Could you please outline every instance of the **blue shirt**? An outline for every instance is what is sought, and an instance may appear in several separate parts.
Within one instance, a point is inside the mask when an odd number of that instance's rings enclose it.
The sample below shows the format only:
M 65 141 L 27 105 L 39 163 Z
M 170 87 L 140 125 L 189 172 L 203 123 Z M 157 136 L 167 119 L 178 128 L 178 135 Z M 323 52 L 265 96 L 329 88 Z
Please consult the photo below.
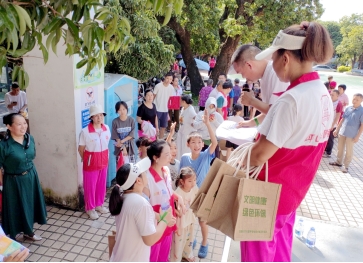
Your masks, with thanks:
M 197 175 L 197 186 L 200 188 L 209 170 L 211 161 L 215 156 L 214 151 L 213 154 L 209 154 L 209 147 L 204 151 L 202 151 L 197 159 L 193 160 L 191 158 L 191 153 L 187 153 L 182 156 L 180 162 L 180 169 L 184 167 L 188 167 L 188 166 L 193 168 Z
M 232 88 L 229 94 L 229 98 L 234 98 L 234 92 L 233 88 Z
M 350 138 L 354 138 L 357 134 L 360 128 L 361 124 L 363 124 L 363 107 L 361 106 L 357 107 L 356 109 L 352 106 L 348 107 L 347 107 L 343 115 L 343 121 L 339 134 Z

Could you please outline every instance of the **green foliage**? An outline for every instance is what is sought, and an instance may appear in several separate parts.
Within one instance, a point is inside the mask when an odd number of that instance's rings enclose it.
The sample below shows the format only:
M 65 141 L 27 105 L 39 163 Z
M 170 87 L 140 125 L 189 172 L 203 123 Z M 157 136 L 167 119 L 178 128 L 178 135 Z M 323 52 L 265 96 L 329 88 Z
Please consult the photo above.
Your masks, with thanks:
M 22 62 L 21 58 L 36 46 L 42 51 L 44 62 L 48 61 L 50 49 L 57 54 L 57 46 L 60 42 L 66 46 L 65 54 L 70 56 L 78 53 L 82 59 L 77 65 L 77 69 L 86 65 L 85 76 L 97 65 L 101 68 L 107 61 L 106 53 L 126 52 L 128 45 L 133 43 L 134 39 L 130 33 L 131 27 L 129 21 L 124 15 L 123 7 L 118 0 L 108 0 L 103 6 L 99 0 L 28 0 L 21 1 L 0 0 L 0 69 L 9 60 L 21 67 Z M 173 8 L 176 14 L 180 14 L 183 4 L 183 0 L 124 0 L 126 6 L 132 7 L 133 3 L 143 6 L 143 10 L 150 13 L 157 12 L 157 14 L 165 16 L 164 24 L 168 22 Z M 20 75 L 15 75 L 13 80 L 17 80 L 22 88 L 26 88 L 28 75 L 20 68 Z
M 131 27 L 130 31 L 134 38 L 134 42 L 130 44 L 127 50 L 120 50 L 111 56 L 105 70 L 109 72 L 126 74 L 140 80 L 145 81 L 151 77 L 161 75 L 170 69 L 170 66 L 173 62 L 175 49 L 172 43 L 176 39 L 170 31 L 165 27 L 160 31 L 161 26 L 155 16 L 155 13 L 148 10 L 144 0 L 120 0 L 120 3 L 123 7 L 122 15 L 127 18 L 130 22 Z M 162 0 L 156 3 L 155 9 L 159 10 L 156 14 L 161 14 L 161 10 L 171 4 L 175 9 L 177 1 Z M 163 38 L 170 41 L 164 43 Z
M 341 30 L 340 31 L 343 37 L 341 43 L 337 46 L 336 51 L 339 56 L 339 61 L 343 63 L 350 62 L 352 67 L 353 67 L 356 61 L 363 53 L 363 47 L 362 43 L 363 39 L 363 14 L 354 14 L 349 17 L 347 16 L 343 17 L 340 21 Z
M 170 69 L 170 65 L 174 62 L 174 47 L 171 45 L 165 45 L 162 40 L 158 37 L 148 39 L 144 39 L 144 41 L 137 41 L 129 46 L 128 52 L 124 53 L 119 52 L 115 54 L 115 58 L 118 68 L 118 73 L 125 74 L 129 75 L 142 81 L 146 81 L 148 79 L 153 76 L 160 76 Z
M 339 66 L 337 69 L 338 72 L 344 72 L 351 71 L 351 67 L 349 66 Z
M 340 31 L 340 25 L 338 22 L 334 21 L 319 21 L 319 23 L 320 23 L 326 27 L 329 32 L 333 43 L 334 49 L 342 42 L 343 37 Z

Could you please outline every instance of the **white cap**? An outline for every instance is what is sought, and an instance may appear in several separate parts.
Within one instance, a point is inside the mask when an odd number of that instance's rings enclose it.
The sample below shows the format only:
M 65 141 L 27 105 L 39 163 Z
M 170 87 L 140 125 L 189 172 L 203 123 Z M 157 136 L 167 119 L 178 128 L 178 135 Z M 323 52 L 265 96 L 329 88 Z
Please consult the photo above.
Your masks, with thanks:
M 305 40 L 305 37 L 291 35 L 284 33 L 281 29 L 275 38 L 271 46 L 255 56 L 256 61 L 257 60 L 270 59 L 273 53 L 278 50 L 280 49 L 293 50 L 297 50 L 301 49 Z
M 106 115 L 106 114 L 102 108 L 101 106 L 96 104 L 97 105 L 92 105 L 90 108 L 90 117 L 94 116 L 94 115 L 102 113 L 105 117 Z
M 150 168 L 151 164 L 151 163 L 150 159 L 146 157 L 147 158 L 144 158 L 140 161 L 135 164 L 131 163 L 130 164 L 130 172 L 126 181 L 123 185 L 120 186 L 123 191 L 124 189 L 124 191 L 130 188 L 135 182 L 138 176 L 142 173 L 146 171 Z

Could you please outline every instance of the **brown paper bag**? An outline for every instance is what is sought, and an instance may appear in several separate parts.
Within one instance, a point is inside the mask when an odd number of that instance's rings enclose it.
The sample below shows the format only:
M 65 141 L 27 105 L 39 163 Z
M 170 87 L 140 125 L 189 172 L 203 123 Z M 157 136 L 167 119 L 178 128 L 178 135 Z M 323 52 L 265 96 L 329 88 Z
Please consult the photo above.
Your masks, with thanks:
M 213 183 L 215 177 L 219 170 L 221 166 L 224 162 L 217 158 L 216 158 L 213 163 L 208 172 L 202 184 L 197 193 L 196 197 L 192 203 L 190 207 L 193 211 L 195 215 L 199 217 L 198 212 L 199 209 L 204 200 L 209 189 L 211 184 Z
M 235 177 L 228 175 L 223 175 L 222 181 L 218 189 L 207 223 L 210 226 L 219 230 L 231 238 L 236 241 L 254 241 L 263 240 L 268 241 L 272 240 L 274 232 L 274 228 L 281 189 L 281 185 L 262 181 L 257 181 L 252 179 L 248 179 L 239 175 Z
M 115 238 L 116 234 L 116 231 L 113 230 L 111 234 L 112 235 L 108 235 L 108 239 L 109 253 L 109 257 L 111 257 L 112 253 L 114 247 L 116 242 Z
M 235 168 L 222 161 L 218 159 L 218 170 L 214 177 L 213 181 L 211 183 L 209 178 L 208 182 L 204 181 L 201 187 L 201 188 L 205 186 L 209 188 L 208 189 L 205 195 L 203 202 L 199 205 L 196 215 L 202 219 L 204 221 L 209 221 L 209 217 L 212 207 L 214 204 L 215 198 L 219 188 L 221 182 L 223 177 L 223 175 L 227 175 L 232 176 L 236 172 Z M 246 175 L 241 171 L 237 172 L 237 177 L 243 177 Z M 213 169 L 214 163 L 213 164 L 211 170 Z

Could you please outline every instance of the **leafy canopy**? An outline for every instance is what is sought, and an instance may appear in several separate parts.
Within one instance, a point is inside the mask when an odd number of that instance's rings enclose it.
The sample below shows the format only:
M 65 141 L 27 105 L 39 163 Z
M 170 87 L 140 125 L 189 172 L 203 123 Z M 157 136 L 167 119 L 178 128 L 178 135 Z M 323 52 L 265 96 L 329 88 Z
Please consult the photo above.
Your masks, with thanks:
M 337 46 L 336 51 L 339 56 L 339 60 L 344 63 L 351 62 L 351 66 L 353 67 L 358 57 L 363 54 L 363 14 L 354 14 L 350 16 L 351 17 L 346 16 L 342 18 L 339 22 L 341 27 L 340 31 L 343 37 L 341 43 Z

